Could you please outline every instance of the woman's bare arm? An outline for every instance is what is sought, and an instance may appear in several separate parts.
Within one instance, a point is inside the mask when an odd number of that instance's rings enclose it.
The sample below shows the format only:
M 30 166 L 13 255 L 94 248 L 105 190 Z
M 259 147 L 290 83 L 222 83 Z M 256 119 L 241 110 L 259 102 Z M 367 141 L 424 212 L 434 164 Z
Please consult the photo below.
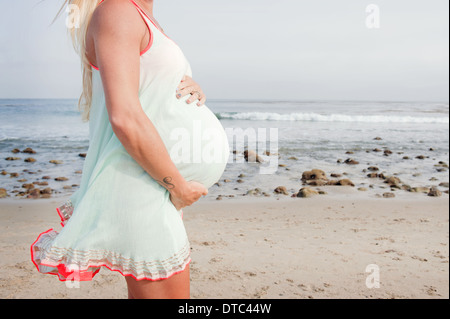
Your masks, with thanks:
M 172 161 L 166 148 L 158 132 L 153 124 L 143 111 L 138 97 L 140 73 L 140 46 L 146 31 L 146 26 L 136 9 L 131 3 L 117 0 L 104 2 L 95 12 L 91 24 L 95 50 L 96 62 L 101 75 L 109 118 L 114 132 L 127 151 L 145 171 L 170 192 L 175 206 L 179 209 L 190 205 L 202 196 L 207 194 L 207 190 L 200 184 L 185 181 Z

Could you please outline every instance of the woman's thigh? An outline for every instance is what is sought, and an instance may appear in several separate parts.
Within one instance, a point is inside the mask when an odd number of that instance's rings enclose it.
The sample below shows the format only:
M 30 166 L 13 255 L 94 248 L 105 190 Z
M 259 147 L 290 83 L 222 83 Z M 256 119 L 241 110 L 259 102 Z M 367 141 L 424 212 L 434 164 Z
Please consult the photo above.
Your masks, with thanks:
M 137 281 L 130 276 L 125 276 L 128 288 L 128 294 L 130 299 L 190 299 L 190 278 L 189 265 L 187 265 L 184 271 L 170 277 L 171 278 L 156 281 L 144 280 Z

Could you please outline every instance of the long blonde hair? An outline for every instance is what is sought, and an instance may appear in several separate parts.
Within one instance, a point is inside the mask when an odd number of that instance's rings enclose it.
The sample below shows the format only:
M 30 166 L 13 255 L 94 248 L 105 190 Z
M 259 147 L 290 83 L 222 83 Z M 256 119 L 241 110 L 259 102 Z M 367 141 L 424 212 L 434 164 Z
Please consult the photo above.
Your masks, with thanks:
M 82 71 L 82 81 L 83 87 L 81 95 L 78 101 L 78 107 L 82 117 L 82 122 L 88 122 L 92 100 L 92 68 L 86 56 L 86 33 L 94 11 L 101 0 L 65 0 L 54 20 L 60 15 L 63 10 L 67 7 L 66 11 L 73 15 L 74 20 L 72 21 L 67 20 L 66 25 L 72 41 L 73 46 L 76 52 L 80 56 Z

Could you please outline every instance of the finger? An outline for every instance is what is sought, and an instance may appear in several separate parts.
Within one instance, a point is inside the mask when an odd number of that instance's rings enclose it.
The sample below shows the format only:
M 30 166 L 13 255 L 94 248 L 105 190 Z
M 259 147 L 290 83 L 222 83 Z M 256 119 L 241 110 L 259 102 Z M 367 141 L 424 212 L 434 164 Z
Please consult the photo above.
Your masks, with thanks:
M 199 107 L 205 104 L 206 100 L 206 96 L 203 95 L 203 96 L 199 101 L 197 104 L 198 107 L 199 105 Z
M 181 82 L 180 82 L 177 88 L 179 90 L 181 90 L 185 88 L 190 86 L 194 86 L 196 84 L 192 81 L 190 80 L 186 80 Z
M 201 92 L 196 91 L 195 93 L 191 94 L 191 98 L 190 96 L 186 101 L 189 105 L 190 104 L 195 101 L 201 99 Z
M 178 91 L 177 96 L 177 98 L 180 98 L 192 93 L 193 92 L 195 91 L 195 87 L 193 86 L 189 86 L 187 87 L 186 87 Z

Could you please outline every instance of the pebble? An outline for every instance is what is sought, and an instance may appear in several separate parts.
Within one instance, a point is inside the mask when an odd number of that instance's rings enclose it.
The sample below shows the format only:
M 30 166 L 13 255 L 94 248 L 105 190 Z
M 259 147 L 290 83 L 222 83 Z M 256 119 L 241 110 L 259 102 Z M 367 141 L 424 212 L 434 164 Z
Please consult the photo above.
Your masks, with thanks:
M 6 198 L 8 195 L 6 189 L 2 188 L 0 188 L 0 198 Z
M 308 198 L 319 194 L 318 192 L 308 187 L 305 187 L 300 189 L 296 196 L 299 197 L 304 198 Z
M 64 162 L 60 160 L 50 160 L 49 163 L 57 164 L 61 164 Z
M 59 177 L 55 178 L 55 181 L 66 181 L 69 179 L 66 177 Z
M 433 186 L 428 193 L 428 196 L 433 197 L 440 197 L 442 196 L 442 192 L 441 191 L 436 188 L 438 187 Z
M 359 162 L 353 159 L 349 158 L 345 160 L 345 163 L 351 165 L 355 165 L 359 164 Z
M 4 159 L 8 161 L 20 160 L 22 158 L 16 157 L 8 157 Z
M 29 158 L 27 158 L 23 161 L 28 162 L 36 162 L 36 159 L 35 159 L 31 157 Z
M 286 188 L 285 186 L 281 186 L 277 187 L 274 191 L 274 193 L 278 194 L 289 195 L 289 193 Z
M 387 193 L 383 193 L 383 197 L 386 198 L 394 198 L 395 196 L 395 194 L 394 193 L 386 192 Z

